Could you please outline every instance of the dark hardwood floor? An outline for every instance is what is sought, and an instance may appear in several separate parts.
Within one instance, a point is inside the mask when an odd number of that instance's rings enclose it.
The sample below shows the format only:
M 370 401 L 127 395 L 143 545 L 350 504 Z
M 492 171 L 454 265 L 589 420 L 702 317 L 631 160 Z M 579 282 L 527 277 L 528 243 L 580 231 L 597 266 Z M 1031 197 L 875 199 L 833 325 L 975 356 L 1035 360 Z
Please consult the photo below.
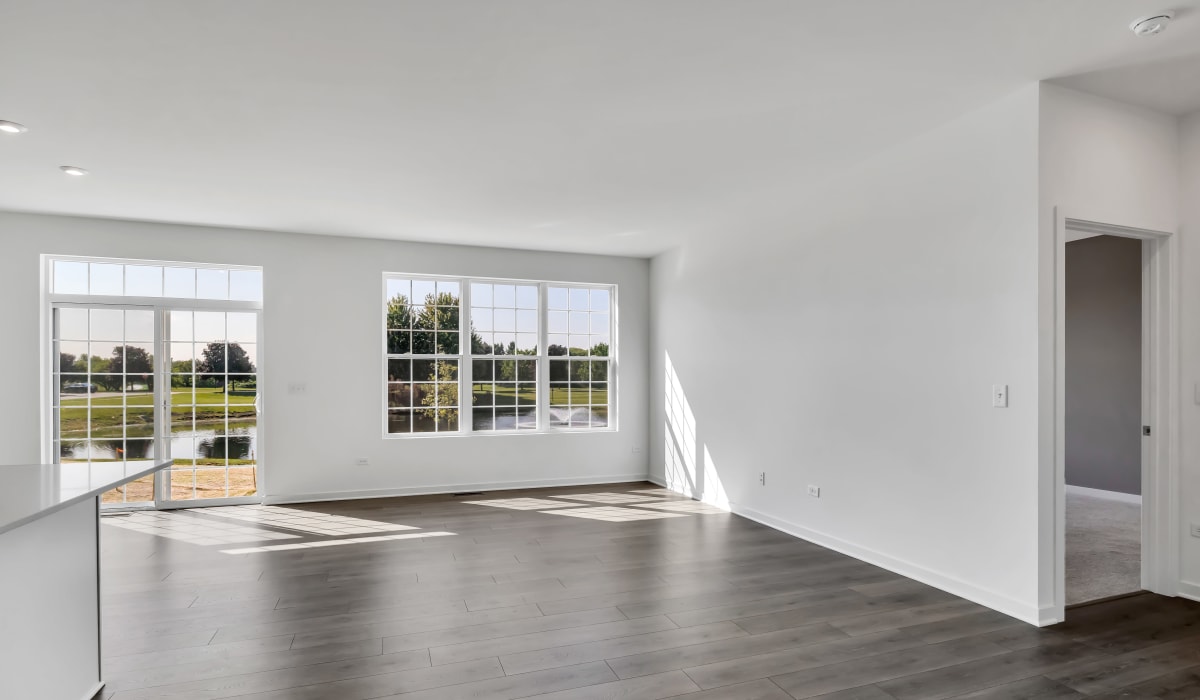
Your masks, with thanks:
M 1146 594 L 1070 611 L 1068 623 L 1040 630 L 911 580 L 643 484 L 447 496 L 104 517 L 103 535 L 105 698 L 364 700 L 371 698 L 477 698 L 761 700 L 816 697 L 833 700 L 1200 698 L 1200 604 Z M 508 501 L 485 506 L 469 501 Z

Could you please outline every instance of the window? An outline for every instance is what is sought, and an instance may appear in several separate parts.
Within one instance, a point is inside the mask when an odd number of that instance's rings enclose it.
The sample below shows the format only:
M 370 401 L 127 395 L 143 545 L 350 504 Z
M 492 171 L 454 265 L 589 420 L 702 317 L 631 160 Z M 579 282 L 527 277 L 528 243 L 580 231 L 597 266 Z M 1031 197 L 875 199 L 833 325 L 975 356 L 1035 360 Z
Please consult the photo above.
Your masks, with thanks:
M 102 495 L 104 507 L 161 504 L 206 504 L 211 501 L 255 498 L 261 478 L 258 381 L 260 372 L 262 269 L 243 266 L 142 260 L 43 256 L 49 283 L 44 300 L 48 314 L 50 373 L 44 384 L 49 402 L 43 420 L 46 454 L 63 463 L 82 463 L 89 469 L 105 469 L 115 464 L 170 462 L 171 467 Z
M 461 365 L 460 282 L 445 280 L 400 278 L 388 280 L 386 313 L 388 368 L 387 432 L 391 434 L 458 432 L 460 423 L 459 372 Z
M 572 285 L 544 282 L 400 275 L 385 276 L 386 433 L 391 436 L 422 434 L 528 433 L 556 430 L 606 429 L 611 427 L 612 324 L 615 288 L 608 285 Z
M 100 261 L 64 258 L 51 259 L 51 294 L 61 295 L 166 298 L 256 302 L 262 302 L 262 268 L 222 266 L 194 266 L 146 261 L 127 262 L 107 260 Z
M 550 387 L 550 419 L 552 424 L 576 427 L 607 427 L 611 310 L 611 295 L 607 289 L 550 286 L 548 292 Z
M 470 288 L 471 301 L 470 316 L 472 359 L 472 410 L 471 431 L 537 430 L 537 398 L 539 330 L 539 285 L 533 284 L 473 283 Z

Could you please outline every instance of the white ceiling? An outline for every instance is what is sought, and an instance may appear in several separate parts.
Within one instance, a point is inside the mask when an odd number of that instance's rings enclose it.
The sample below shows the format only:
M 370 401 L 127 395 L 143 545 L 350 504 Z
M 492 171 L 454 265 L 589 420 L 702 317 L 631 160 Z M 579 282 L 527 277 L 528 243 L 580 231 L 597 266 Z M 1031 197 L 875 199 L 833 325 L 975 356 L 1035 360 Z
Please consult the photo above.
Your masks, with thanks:
M 0 209 L 21 210 L 361 236 L 634 255 L 651 255 L 691 237 L 736 233 L 738 201 L 787 206 L 789 195 L 884 148 L 1035 80 L 1179 56 L 1200 43 L 1200 0 L 1173 1 L 1180 16 L 1164 35 L 1138 39 L 1126 27 L 1133 18 L 1162 7 L 1148 0 L 548 0 L 354 0 L 110 0 L 4 0 L 0 33 L 0 117 L 29 126 L 24 136 L 0 135 Z M 57 171 L 62 163 L 90 168 L 91 177 L 72 179 Z
M 1085 73 L 1054 80 L 1059 84 L 1124 102 L 1145 106 L 1163 113 L 1182 116 L 1200 110 L 1200 53 L 1162 60 L 1158 60 Z

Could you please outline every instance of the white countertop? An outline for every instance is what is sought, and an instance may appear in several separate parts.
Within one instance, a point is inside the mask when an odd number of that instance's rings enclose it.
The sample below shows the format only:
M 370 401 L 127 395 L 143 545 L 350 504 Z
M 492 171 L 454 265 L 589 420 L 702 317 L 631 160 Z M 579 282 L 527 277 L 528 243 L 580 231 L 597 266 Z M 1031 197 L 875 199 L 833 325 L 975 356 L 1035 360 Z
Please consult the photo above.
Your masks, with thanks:
M 97 496 L 116 487 L 137 479 L 169 466 L 169 461 L 156 464 L 147 461 L 127 462 L 78 463 L 0 466 L 0 530 L 0 534 L 34 521 L 74 504 Z

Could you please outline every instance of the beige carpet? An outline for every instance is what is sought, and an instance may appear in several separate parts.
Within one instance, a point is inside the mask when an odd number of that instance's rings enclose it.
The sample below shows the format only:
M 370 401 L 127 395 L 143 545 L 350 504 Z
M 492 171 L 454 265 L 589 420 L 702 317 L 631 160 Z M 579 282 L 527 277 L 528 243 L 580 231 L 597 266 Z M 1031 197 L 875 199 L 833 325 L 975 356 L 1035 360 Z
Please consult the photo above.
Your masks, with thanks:
M 1140 579 L 1140 505 L 1068 492 L 1066 496 L 1066 604 L 1071 605 L 1141 590 Z

